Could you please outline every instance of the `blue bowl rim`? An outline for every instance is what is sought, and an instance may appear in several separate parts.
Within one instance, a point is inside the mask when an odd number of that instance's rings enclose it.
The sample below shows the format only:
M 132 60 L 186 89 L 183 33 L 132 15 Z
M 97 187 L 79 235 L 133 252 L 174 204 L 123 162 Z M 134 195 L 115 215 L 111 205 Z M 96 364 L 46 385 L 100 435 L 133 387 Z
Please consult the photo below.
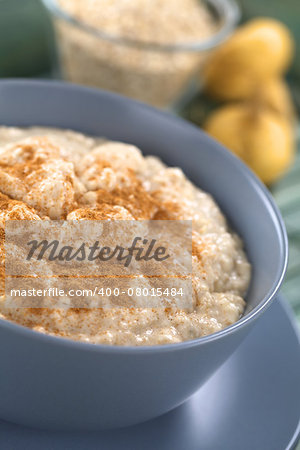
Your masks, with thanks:
M 194 125 L 165 111 L 159 110 L 143 103 L 117 94 L 99 89 L 92 88 L 61 81 L 24 79 L 0 79 L 0 97 L 2 88 L 20 88 L 25 89 L 29 86 L 45 89 L 67 90 L 76 94 L 79 93 L 108 98 L 129 103 L 140 108 L 145 109 L 162 117 L 176 122 L 180 125 L 190 128 L 191 132 L 201 134 L 207 140 L 214 141 L 215 149 L 219 152 L 241 171 L 263 200 L 273 218 L 277 232 L 282 255 L 277 272 L 278 274 L 267 294 L 254 309 L 244 315 L 235 323 L 215 333 L 195 339 L 173 344 L 141 346 L 124 346 L 116 345 L 94 344 L 42 333 L 4 319 L 0 319 L 0 326 L 25 337 L 38 339 L 42 342 L 61 345 L 68 348 L 99 353 L 124 353 L 128 354 L 137 353 L 161 353 L 192 348 L 218 340 L 235 332 L 242 327 L 247 325 L 261 315 L 272 302 L 282 283 L 288 265 L 288 240 L 284 222 L 272 196 L 267 188 L 247 166 L 239 159 L 207 134 Z

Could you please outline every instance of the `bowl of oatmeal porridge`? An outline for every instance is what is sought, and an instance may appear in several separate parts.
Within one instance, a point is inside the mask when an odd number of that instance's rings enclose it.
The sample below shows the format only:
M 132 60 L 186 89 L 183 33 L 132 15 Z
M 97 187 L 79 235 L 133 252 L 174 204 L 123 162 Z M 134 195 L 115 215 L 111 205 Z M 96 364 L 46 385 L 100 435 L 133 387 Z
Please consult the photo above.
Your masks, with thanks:
M 0 356 L 2 363 L 0 390 L 0 417 L 17 423 L 48 429 L 94 429 L 127 426 L 153 418 L 174 408 L 195 392 L 236 349 L 271 302 L 281 283 L 286 268 L 287 254 L 286 234 L 280 215 L 267 190 L 242 162 L 194 126 L 174 117 L 118 95 L 63 83 L 30 81 L 1 81 L 0 86 L 0 184 L 1 270 L 3 280 L 5 260 L 3 243 L 4 231 L 13 221 L 42 223 L 60 221 L 103 221 L 135 223 L 192 221 L 192 291 L 188 310 L 167 308 L 159 296 L 156 307 L 141 307 L 137 302 L 134 307 L 84 308 L 50 308 L 12 307 L 7 302 L 2 283 L 0 309 Z
M 233 0 L 137 0 L 133 1 L 123 0 L 114 1 L 106 0 L 97 1 L 89 0 L 43 0 L 53 20 L 62 74 L 66 80 L 115 92 L 163 108 L 177 108 L 191 98 L 198 88 L 199 75 L 211 49 L 223 42 L 233 29 L 239 17 L 238 7 Z

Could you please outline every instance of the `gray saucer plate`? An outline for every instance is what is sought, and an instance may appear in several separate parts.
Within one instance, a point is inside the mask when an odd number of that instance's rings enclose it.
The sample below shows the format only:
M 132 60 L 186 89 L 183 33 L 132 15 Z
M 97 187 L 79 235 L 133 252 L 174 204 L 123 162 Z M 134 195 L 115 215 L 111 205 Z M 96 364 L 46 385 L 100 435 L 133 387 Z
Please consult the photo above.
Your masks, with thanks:
M 151 450 L 156 449 L 163 450 L 282 450 L 294 448 L 300 434 L 300 346 L 299 335 L 290 309 L 282 298 L 278 297 L 266 313 L 261 317 L 249 336 L 234 354 L 202 388 L 184 404 L 166 415 L 138 426 L 111 431 L 87 433 L 72 433 L 39 431 L 0 421 L 0 449 L 7 450 L 78 450 Z

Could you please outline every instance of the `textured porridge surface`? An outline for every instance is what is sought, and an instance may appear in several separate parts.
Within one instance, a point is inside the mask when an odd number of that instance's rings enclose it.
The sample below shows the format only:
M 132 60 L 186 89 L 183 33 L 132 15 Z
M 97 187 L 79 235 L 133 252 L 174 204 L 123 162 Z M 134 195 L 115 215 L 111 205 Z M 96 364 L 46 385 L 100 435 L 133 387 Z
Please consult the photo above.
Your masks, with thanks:
M 167 167 L 157 157 L 145 156 L 133 145 L 93 138 L 71 131 L 41 128 L 20 129 L 0 126 L 0 274 L 3 280 L 5 263 L 4 248 L 4 228 L 6 220 L 80 219 L 111 220 L 171 219 L 193 220 L 192 254 L 193 274 L 193 301 L 190 311 L 166 308 L 128 308 L 124 307 L 105 309 L 98 308 L 82 309 L 9 308 L 5 303 L 3 284 L 0 305 L 0 317 L 45 333 L 97 344 L 124 345 L 155 345 L 181 342 L 213 333 L 226 327 L 238 320 L 243 312 L 245 304 L 243 297 L 250 281 L 250 266 L 244 253 L 242 243 L 238 236 L 230 231 L 224 217 L 211 196 L 194 186 L 184 175 L 180 169 Z

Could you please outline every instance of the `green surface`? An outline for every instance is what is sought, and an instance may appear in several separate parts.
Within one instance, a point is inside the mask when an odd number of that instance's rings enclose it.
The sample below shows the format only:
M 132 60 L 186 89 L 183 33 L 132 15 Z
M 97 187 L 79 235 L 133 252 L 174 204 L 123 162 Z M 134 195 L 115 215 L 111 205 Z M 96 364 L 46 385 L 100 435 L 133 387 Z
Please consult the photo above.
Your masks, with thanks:
M 39 0 L 0 0 L 0 77 L 35 77 L 46 72 L 50 72 L 52 67 L 52 62 L 55 57 L 53 33 L 50 19 L 47 12 Z
M 289 172 L 271 189 L 276 202 L 280 209 L 286 225 L 289 241 L 289 264 L 285 280 L 282 288 L 282 292 L 291 304 L 295 312 L 300 324 L 300 138 L 300 130 L 299 128 L 298 139 L 298 149 L 294 163 Z

